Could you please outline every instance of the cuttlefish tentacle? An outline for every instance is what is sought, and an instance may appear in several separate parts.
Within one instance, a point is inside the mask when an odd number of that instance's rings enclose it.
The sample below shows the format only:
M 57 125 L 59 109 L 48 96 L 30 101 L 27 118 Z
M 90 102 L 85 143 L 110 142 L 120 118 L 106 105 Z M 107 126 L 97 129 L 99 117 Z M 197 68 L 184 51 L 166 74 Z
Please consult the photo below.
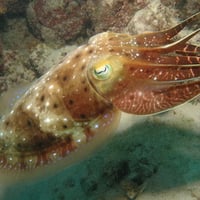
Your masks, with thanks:
M 118 79 L 114 76 L 107 79 L 104 83 L 95 80 L 91 77 L 94 86 L 105 98 L 109 98 L 117 108 L 125 112 L 137 114 L 150 114 L 160 112 L 183 103 L 199 94 L 200 90 L 200 57 L 199 53 L 200 47 L 193 45 L 187 43 L 191 38 L 200 32 L 200 28 L 190 34 L 176 41 L 172 40 L 174 36 L 190 22 L 196 20 L 200 17 L 200 13 L 199 12 L 182 23 L 168 30 L 156 33 L 147 33 L 137 36 L 131 36 L 129 35 L 123 38 L 124 35 L 118 36 L 121 40 L 119 41 L 112 35 L 109 39 L 113 45 L 111 51 L 114 52 L 120 52 L 120 57 L 109 58 L 110 62 L 106 57 L 107 65 L 113 65 L 113 69 L 117 65 L 122 68 Z M 112 89 L 107 89 L 106 86 L 110 84 Z M 114 63 L 112 63 L 112 59 L 116 59 Z M 99 68 L 98 64 L 93 68 Z M 162 36 L 160 40 L 159 39 L 160 34 Z
M 52 69 L 33 85 L 15 105 L 9 114 L 3 117 L 0 126 L 0 176 L 7 170 L 14 171 L 14 170 L 23 171 L 34 170 L 53 162 L 55 166 L 62 166 L 62 168 L 76 160 L 107 139 L 110 134 L 116 130 L 120 119 L 120 111 L 136 114 L 153 114 L 167 110 L 183 103 L 193 98 L 200 93 L 200 48 L 194 45 L 188 44 L 188 40 L 198 33 L 200 28 L 185 37 L 176 41 L 173 37 L 189 23 L 198 19 L 200 15 L 200 13 L 197 13 L 180 24 L 168 30 L 152 33 L 146 33 L 138 35 L 123 34 L 108 32 L 102 33 L 92 37 L 87 44 L 80 47 L 66 57 L 62 63 Z M 61 159 L 63 164 L 59 164 Z
M 190 23 L 194 21 L 196 21 L 200 18 L 200 14 L 198 13 L 197 13 L 193 15 L 179 24 L 169 29 L 163 31 L 153 32 L 149 32 L 137 35 L 134 40 L 139 46 L 143 46 L 141 45 L 148 46 L 159 46 L 165 44 L 169 44 L 172 38 L 178 34 L 182 29 Z
M 200 28 L 189 35 L 173 43 L 159 47 L 145 47 L 145 50 L 142 48 L 138 50 L 140 56 L 138 56 L 137 60 L 136 58 L 134 64 L 131 60 L 126 63 L 130 71 L 134 71 L 134 77 L 140 78 L 146 76 L 149 74 L 149 78 L 159 81 L 160 80 L 178 80 L 196 77 L 200 76 L 200 68 L 199 70 L 200 62 L 200 56 L 198 55 L 197 48 L 195 48 L 195 52 L 193 56 L 185 56 L 179 55 L 176 51 L 182 44 L 185 46 L 187 41 L 192 37 L 200 31 Z M 135 74 L 136 71 L 140 71 L 140 77 Z M 141 71 L 144 72 L 145 73 L 141 73 Z
M 185 55 L 191 56 L 200 55 L 200 47 L 193 45 L 187 44 L 183 46 L 182 49 L 178 50 L 176 50 L 176 53 L 180 54 Z
M 197 30 L 193 32 L 181 39 L 177 41 L 173 42 L 169 44 L 166 44 L 162 46 L 158 46 L 150 48 L 146 47 L 141 48 L 141 51 L 146 51 L 144 52 L 152 51 L 156 51 L 160 53 L 167 53 L 178 50 L 182 50 L 184 51 L 183 47 L 185 47 L 187 41 L 191 39 L 194 36 L 200 32 L 200 29 L 197 29 Z
M 115 45 L 117 46 L 120 44 L 118 43 L 128 44 L 129 47 L 131 43 L 135 47 L 139 46 L 140 47 L 145 46 L 154 47 L 162 45 L 171 43 L 173 41 L 173 37 L 177 35 L 182 29 L 190 23 L 194 21 L 196 21 L 200 18 L 200 14 L 198 13 L 197 13 L 185 20 L 179 24 L 169 29 L 162 31 L 155 32 L 151 32 L 143 33 L 138 35 L 134 35 L 134 38 L 132 35 L 124 34 L 119 34 L 113 33 L 109 35 L 109 41 L 111 45 Z M 188 48 L 192 48 L 194 46 L 192 45 L 188 45 Z M 120 40 L 116 39 L 119 38 Z
M 135 50 L 133 49 L 137 49 L 137 51 L 141 53 L 145 52 L 146 54 L 156 51 L 154 52 L 161 53 L 168 53 L 174 51 L 180 51 L 181 49 L 183 52 L 186 45 L 189 45 L 185 43 L 193 37 L 200 32 L 200 29 L 196 29 L 198 30 L 194 31 L 185 37 L 173 42 L 159 46 L 153 46 L 145 45 L 147 46 L 142 46 L 136 47 L 138 46 L 133 46 L 130 44 L 132 43 L 131 40 L 129 42 L 131 43 L 126 42 L 124 42 L 121 38 L 121 44 L 123 47 L 123 51 L 126 52 L 130 52 Z M 115 50 L 120 50 L 120 48 L 119 44 L 115 43 L 114 42 L 113 47 L 117 49 Z M 195 47 L 194 50 L 196 54 L 197 50 L 199 53 L 199 47 Z M 134 36 L 133 37 L 134 39 Z

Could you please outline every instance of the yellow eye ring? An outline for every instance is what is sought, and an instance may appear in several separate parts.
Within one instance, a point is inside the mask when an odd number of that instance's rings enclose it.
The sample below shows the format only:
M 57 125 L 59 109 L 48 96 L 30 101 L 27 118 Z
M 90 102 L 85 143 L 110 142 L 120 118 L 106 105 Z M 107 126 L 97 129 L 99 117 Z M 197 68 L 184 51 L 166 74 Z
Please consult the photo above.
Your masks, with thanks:
M 93 74 L 96 79 L 101 80 L 105 80 L 109 78 L 112 72 L 112 67 L 108 64 L 104 64 L 106 65 L 103 65 L 97 68 L 94 68 Z

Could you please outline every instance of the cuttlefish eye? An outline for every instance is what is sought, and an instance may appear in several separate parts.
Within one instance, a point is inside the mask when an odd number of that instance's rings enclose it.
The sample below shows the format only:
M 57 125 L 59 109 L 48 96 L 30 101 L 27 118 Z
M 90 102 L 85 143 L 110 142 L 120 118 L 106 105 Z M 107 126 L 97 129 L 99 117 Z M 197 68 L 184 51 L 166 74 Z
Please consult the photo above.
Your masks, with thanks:
M 112 71 L 112 68 L 110 64 L 102 64 L 104 65 L 96 66 L 94 67 L 93 74 L 94 78 L 98 80 L 104 80 L 108 79 L 111 75 Z
M 116 84 L 124 79 L 124 75 L 123 64 L 124 62 L 122 57 L 116 56 L 106 56 L 100 58 L 93 63 L 92 62 L 90 66 L 88 69 L 88 78 L 90 82 L 96 91 L 102 95 L 106 95 L 108 92 L 112 91 Z

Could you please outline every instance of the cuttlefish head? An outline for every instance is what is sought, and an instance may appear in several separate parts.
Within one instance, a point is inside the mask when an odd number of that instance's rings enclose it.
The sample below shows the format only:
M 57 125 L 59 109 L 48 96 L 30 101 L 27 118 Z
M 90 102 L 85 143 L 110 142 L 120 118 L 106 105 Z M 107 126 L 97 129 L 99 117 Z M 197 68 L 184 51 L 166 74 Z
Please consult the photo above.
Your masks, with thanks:
M 197 14 L 187 19 L 180 24 L 168 30 L 152 33 L 148 33 L 134 36 L 126 34 L 119 34 L 109 33 L 108 40 L 110 41 L 109 45 L 113 50 L 91 63 L 88 69 L 88 79 L 95 90 L 107 100 L 111 102 L 115 107 L 124 112 L 136 114 L 151 114 L 165 111 L 188 101 L 200 94 L 200 47 L 186 43 L 187 41 L 200 32 L 200 28 L 176 42 L 173 37 L 186 25 L 193 20 L 200 18 L 200 13 Z
M 128 113 L 139 114 L 150 114 L 165 111 L 188 101 L 197 96 L 200 92 L 200 81 L 198 77 L 200 74 L 200 68 L 191 69 L 190 67 L 176 68 L 177 72 L 170 68 L 159 69 L 157 68 L 153 69 L 140 66 L 141 67 L 132 67 L 134 66 L 129 59 L 122 57 L 110 56 L 103 59 L 93 65 L 88 72 L 88 78 L 93 88 L 103 97 L 120 110 Z
M 120 57 L 112 56 L 108 56 L 104 58 L 93 64 L 91 68 L 89 69 L 88 74 L 88 75 L 90 82 L 97 92 L 105 98 L 111 100 L 112 102 L 115 95 L 113 91 L 118 90 L 119 83 L 124 81 L 124 69 L 122 60 Z

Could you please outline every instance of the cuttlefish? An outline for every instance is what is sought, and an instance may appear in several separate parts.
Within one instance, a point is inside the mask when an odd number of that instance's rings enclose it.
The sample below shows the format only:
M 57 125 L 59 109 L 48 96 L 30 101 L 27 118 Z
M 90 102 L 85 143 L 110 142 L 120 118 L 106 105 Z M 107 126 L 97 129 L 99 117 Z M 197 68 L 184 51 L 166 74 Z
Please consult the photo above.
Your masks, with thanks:
M 182 38 L 177 40 L 176 36 L 185 26 L 194 21 L 198 21 L 200 17 L 200 13 L 197 13 L 176 26 L 164 31 L 146 33 L 135 35 L 122 33 L 106 32 L 98 34 L 89 39 L 88 43 L 78 48 L 72 52 L 59 64 L 51 69 L 30 87 L 26 92 L 16 103 L 10 112 L 2 117 L 0 127 L 0 176 L 6 180 L 15 177 L 23 179 L 30 175 L 34 176 L 38 173 L 42 174 L 50 169 L 65 168 L 81 158 L 89 152 L 104 142 L 118 127 L 122 112 L 138 115 L 146 115 L 159 113 L 171 109 L 192 99 L 200 94 L 200 47 L 188 43 L 188 41 L 200 31 L 200 28 Z

